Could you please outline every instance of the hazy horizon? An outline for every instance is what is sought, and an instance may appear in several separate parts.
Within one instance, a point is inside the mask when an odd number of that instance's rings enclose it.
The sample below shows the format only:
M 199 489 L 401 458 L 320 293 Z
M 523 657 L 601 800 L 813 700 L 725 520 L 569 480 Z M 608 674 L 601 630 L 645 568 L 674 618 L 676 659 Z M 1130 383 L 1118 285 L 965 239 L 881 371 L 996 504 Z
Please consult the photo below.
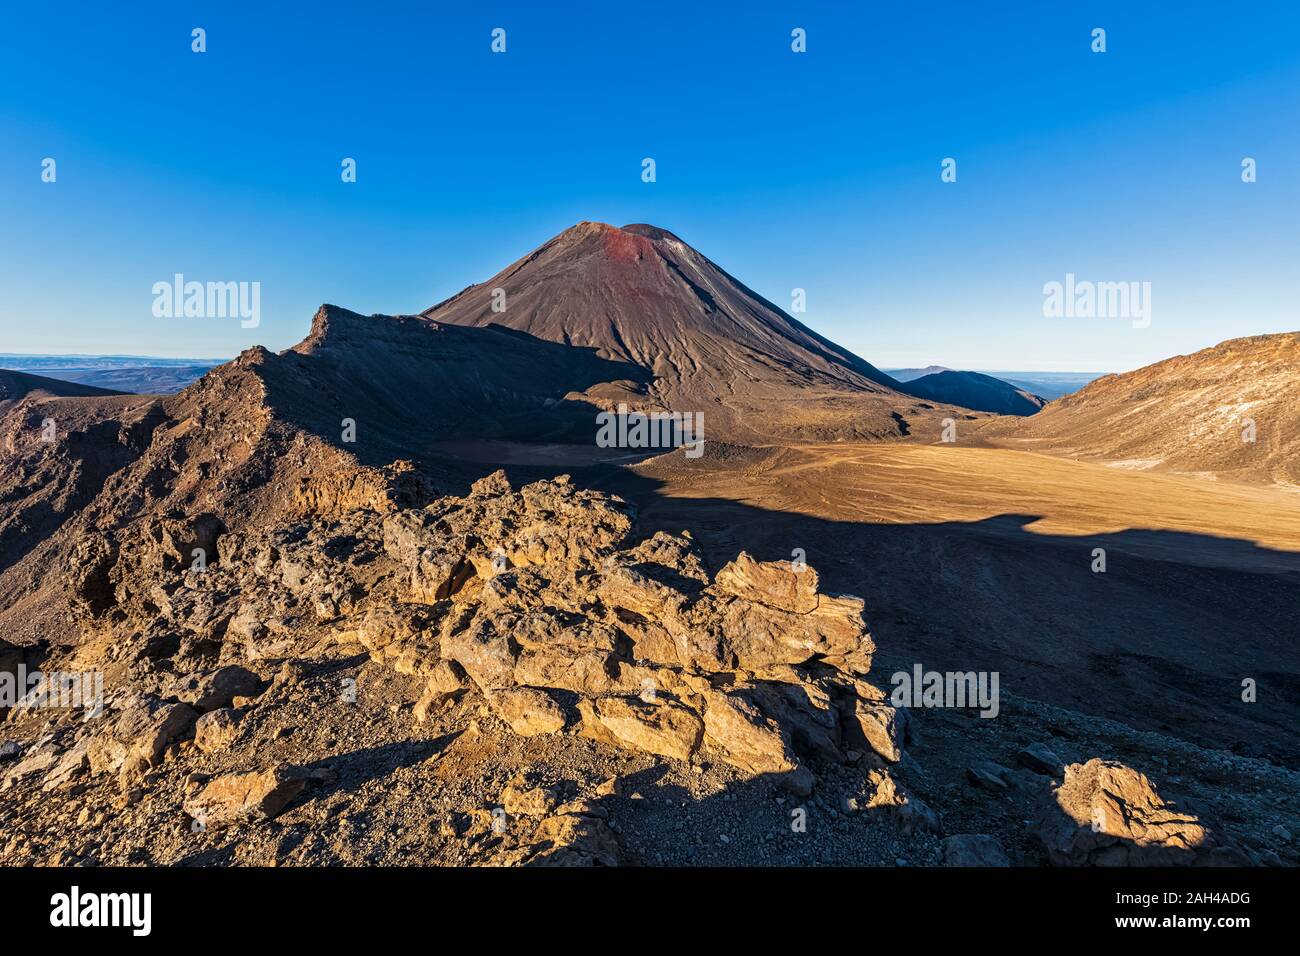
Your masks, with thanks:
M 74 359 L 123 360 L 133 360 L 141 363 L 164 362 L 171 364 L 220 364 L 234 360 L 234 356 L 223 357 L 201 356 L 180 356 L 110 353 L 52 352 L 0 352 L 0 368 L 6 359 L 32 360 L 37 359 L 51 359 L 70 360 Z M 969 371 L 987 374 L 1023 374 L 1100 375 L 1121 373 L 1130 369 L 1105 370 L 1091 369 L 1047 369 L 1043 368 L 997 369 L 961 367 L 931 361 L 923 364 L 876 366 L 886 373 L 936 366 L 959 371 Z

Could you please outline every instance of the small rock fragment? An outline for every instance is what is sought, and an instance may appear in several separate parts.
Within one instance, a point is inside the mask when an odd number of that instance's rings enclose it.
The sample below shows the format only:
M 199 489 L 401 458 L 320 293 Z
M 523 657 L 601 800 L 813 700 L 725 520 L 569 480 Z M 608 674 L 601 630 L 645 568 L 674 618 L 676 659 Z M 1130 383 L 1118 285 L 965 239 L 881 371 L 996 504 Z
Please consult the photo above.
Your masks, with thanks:
M 943 865 L 953 867 L 1009 867 L 1011 862 L 995 838 L 981 834 L 958 834 L 946 838 L 942 841 L 943 855 Z
M 1017 760 L 1023 766 L 1036 773 L 1057 778 L 1062 774 L 1063 762 L 1049 747 L 1042 743 L 1036 742 L 1030 744 L 1017 753 Z
M 208 826 L 268 820 L 278 815 L 292 799 L 300 793 L 306 782 L 306 774 L 296 768 L 285 765 L 277 765 L 262 771 L 223 774 L 209 781 L 199 793 L 184 802 L 184 810 L 190 816 Z

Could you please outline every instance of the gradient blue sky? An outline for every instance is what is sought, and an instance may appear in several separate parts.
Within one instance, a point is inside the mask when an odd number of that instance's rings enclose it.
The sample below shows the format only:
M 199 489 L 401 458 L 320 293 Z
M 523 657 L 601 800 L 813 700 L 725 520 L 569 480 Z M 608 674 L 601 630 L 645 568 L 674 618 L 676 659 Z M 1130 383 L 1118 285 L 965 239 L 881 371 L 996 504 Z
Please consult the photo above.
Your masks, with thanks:
M 1300 233 L 1300 4 L 1187 3 L 657 3 L 316 3 L 298 13 L 263 3 L 9 4 L 0 21 L 0 352 L 100 352 L 219 357 L 259 344 L 280 350 L 300 340 L 322 301 L 366 312 L 416 312 L 489 275 L 576 221 L 650 222 L 670 229 L 767 297 L 788 309 L 792 287 L 807 289 L 806 323 L 879 365 L 1119 371 L 1242 335 L 1296 329 Z M 1152 282 L 1152 326 L 1141 330 L 1120 319 L 1044 319 L 1041 286 L 1070 272 L 1082 278 Z M 154 319 L 151 286 L 179 271 L 189 279 L 261 281 L 262 326 L 243 330 L 235 319 Z M 807 28 L 809 53 L 790 52 L 790 30 Z M 1242 157 L 1258 159 L 1259 182 L 1240 182 Z M 508 30 L 508 53 L 491 55 L 489 32 Z M 940 183 L 940 161 L 958 159 L 958 183 Z M 358 183 L 340 182 L 342 157 L 357 158 Z M 1107 29 L 1108 53 L 1090 53 L 1090 30 Z M 208 53 L 190 52 L 192 27 L 207 29 Z M 658 183 L 640 182 L 642 157 L 657 159 Z M 57 159 L 58 183 L 40 182 L 40 161 Z

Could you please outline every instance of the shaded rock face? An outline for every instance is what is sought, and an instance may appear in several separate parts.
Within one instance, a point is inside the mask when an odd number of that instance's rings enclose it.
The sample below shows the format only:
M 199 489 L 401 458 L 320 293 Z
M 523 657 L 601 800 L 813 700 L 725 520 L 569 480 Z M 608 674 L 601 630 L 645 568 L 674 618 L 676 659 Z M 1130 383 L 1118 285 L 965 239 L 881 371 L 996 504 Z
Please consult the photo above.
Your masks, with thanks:
M 691 539 L 662 533 L 633 544 L 634 510 L 616 497 L 576 488 L 565 476 L 514 490 L 500 472 L 477 482 L 465 497 L 439 499 L 422 508 L 358 509 L 332 521 L 295 521 L 255 533 L 230 533 L 206 516 L 197 530 L 152 522 L 111 534 L 86 534 L 80 551 L 95 557 L 93 576 L 77 563 L 66 577 L 81 628 L 123 635 L 113 645 L 149 672 L 161 652 L 170 670 L 191 673 L 158 682 L 158 693 L 195 715 L 229 707 L 262 691 L 257 674 L 234 663 L 283 656 L 305 624 L 328 630 L 338 641 L 359 643 L 373 660 L 427 682 L 414 714 L 421 721 L 462 693 L 478 691 L 491 710 L 520 735 L 575 733 L 610 744 L 688 762 L 705 750 L 749 773 L 780 775 L 796 793 L 812 790 L 809 758 L 843 761 L 849 749 L 873 749 L 888 761 L 900 759 L 906 722 L 863 677 L 870 669 L 874 646 L 863 622 L 860 598 L 822 594 L 816 570 L 781 562 L 761 562 L 743 553 L 711 577 Z M 168 558 L 202 536 L 217 556 L 202 571 Z M 224 718 L 202 723 L 202 746 L 217 748 L 230 730 Z M 175 650 L 158 651 L 164 630 Z
M 18 376 L 41 384 L 28 391 L 6 391 L 6 378 L 17 374 L 0 370 L 0 572 L 20 560 L 29 550 L 37 549 L 97 496 L 114 473 L 136 460 L 147 446 L 162 416 L 156 399 L 135 396 L 94 400 L 90 396 L 109 396 L 113 394 L 35 376 Z
M 1064 781 L 1054 789 L 1055 804 L 1047 810 L 1035 829 L 1053 865 L 1149 866 L 1190 865 L 1242 865 L 1248 861 L 1236 848 L 1224 844 L 1192 815 L 1181 812 L 1161 798 L 1147 776 L 1116 761 L 1095 758 L 1083 764 L 1071 764 L 1065 768 Z
M 44 649 L 40 646 L 22 647 L 0 637 L 0 685 L 14 692 L 14 698 L 26 692 L 26 688 L 19 688 L 19 676 L 24 666 L 30 669 L 39 665 L 39 659 Z M 8 705 L 0 704 L 0 720 L 4 719 L 11 709 Z
M 228 665 L 210 673 L 189 675 L 174 682 L 167 690 L 168 695 L 188 704 L 201 713 L 229 707 L 235 697 L 255 696 L 261 689 L 261 681 L 259 677 L 247 669 L 236 665 Z
M 160 762 L 167 747 L 191 732 L 197 713 L 187 704 L 148 698 L 122 710 L 109 726 L 91 739 L 88 753 L 90 769 L 94 773 L 120 773 L 127 775 L 139 772 Z

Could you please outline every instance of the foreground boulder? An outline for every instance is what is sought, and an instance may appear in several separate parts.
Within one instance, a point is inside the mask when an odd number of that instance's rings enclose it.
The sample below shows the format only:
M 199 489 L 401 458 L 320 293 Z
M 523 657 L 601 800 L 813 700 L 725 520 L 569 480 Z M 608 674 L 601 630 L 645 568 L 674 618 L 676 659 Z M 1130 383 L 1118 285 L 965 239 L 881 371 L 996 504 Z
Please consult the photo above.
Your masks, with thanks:
M 491 707 L 518 735 L 525 736 L 559 732 L 565 725 L 564 712 L 551 696 L 543 691 L 532 688 L 520 687 L 493 692 L 488 697 Z
M 194 729 L 194 744 L 201 752 L 218 752 L 225 749 L 238 737 L 242 714 L 233 708 L 221 708 L 202 715 L 196 722 Z
M 1192 815 L 1181 812 L 1161 798 L 1147 776 L 1116 761 L 1095 758 L 1083 764 L 1071 764 L 1065 768 L 1063 782 L 1053 790 L 1054 801 L 1035 828 L 1051 862 L 1056 865 L 1151 866 L 1224 864 L 1231 865 L 1247 862 L 1243 854 L 1231 847 L 1221 845 L 1215 835 Z
M 943 829 L 942 819 L 938 813 L 901 785 L 897 779 L 885 767 L 869 768 L 860 782 L 861 795 L 848 799 L 846 808 L 849 812 L 870 811 L 880 811 L 891 815 L 904 833 L 923 833 L 940 834 Z
M 583 732 L 597 740 L 680 760 L 688 760 L 700 745 L 704 724 L 694 711 L 678 703 L 660 699 L 648 700 L 620 697 L 605 697 L 592 702 L 582 701 L 579 706 L 583 721 Z
M 620 847 L 603 811 L 583 800 L 560 807 L 552 814 L 530 820 L 526 816 L 512 817 L 500 843 L 484 863 L 495 866 L 516 865 L 546 867 L 614 867 L 620 864 Z M 528 807 L 528 814 L 537 814 L 541 806 Z
M 1017 752 L 1017 759 L 1021 765 L 1035 773 L 1051 777 L 1058 777 L 1062 774 L 1063 762 L 1046 744 L 1034 742 Z
M 753 701 L 737 693 L 726 693 L 710 690 L 705 693 L 704 727 L 707 741 L 722 752 L 728 762 L 754 774 L 781 773 L 788 788 L 801 796 L 812 792 L 812 778 L 810 772 L 800 765 L 790 738 L 790 732 L 774 719 L 765 715 Z

